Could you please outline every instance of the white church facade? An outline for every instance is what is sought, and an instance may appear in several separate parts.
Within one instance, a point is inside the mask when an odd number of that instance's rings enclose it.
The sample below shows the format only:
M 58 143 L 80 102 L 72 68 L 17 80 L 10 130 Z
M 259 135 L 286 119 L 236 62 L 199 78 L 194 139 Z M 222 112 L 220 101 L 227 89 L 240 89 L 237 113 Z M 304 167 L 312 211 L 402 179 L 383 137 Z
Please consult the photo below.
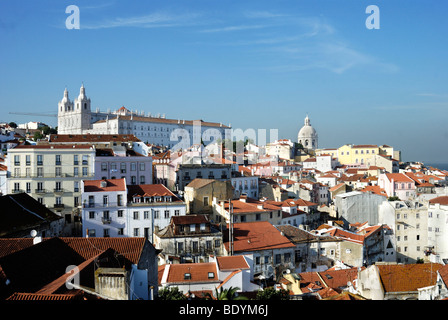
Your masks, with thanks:
M 152 116 L 143 112 L 131 111 L 124 107 L 124 106 L 115 111 L 102 112 L 98 109 L 91 111 L 91 100 L 86 96 L 84 84 L 80 89 L 80 94 L 74 101 L 70 101 L 67 89 L 65 89 L 63 98 L 58 104 L 58 134 L 132 134 L 142 141 L 146 143 L 167 147 L 174 150 L 185 149 L 202 141 L 206 143 L 219 139 L 223 140 L 231 137 L 231 127 L 221 123 L 207 122 L 200 120 L 194 120 L 166 119 L 165 116 Z

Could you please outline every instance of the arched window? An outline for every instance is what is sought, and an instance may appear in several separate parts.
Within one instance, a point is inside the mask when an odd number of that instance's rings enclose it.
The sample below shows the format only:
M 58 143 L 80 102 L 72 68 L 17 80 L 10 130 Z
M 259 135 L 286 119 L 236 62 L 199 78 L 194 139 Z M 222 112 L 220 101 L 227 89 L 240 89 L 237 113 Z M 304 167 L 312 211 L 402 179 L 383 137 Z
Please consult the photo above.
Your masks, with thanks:
M 87 109 L 87 103 L 84 103 L 84 109 Z

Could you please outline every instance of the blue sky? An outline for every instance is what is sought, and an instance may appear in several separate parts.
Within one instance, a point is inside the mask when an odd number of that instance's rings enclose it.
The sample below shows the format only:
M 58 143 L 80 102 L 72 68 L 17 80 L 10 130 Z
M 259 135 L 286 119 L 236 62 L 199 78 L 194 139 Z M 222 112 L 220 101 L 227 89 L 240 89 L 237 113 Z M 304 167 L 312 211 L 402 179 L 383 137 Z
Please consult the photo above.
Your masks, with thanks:
M 77 97 L 82 81 L 94 108 L 113 110 L 123 106 L 133 110 L 165 114 L 167 118 L 199 119 L 230 124 L 235 128 L 279 129 L 279 137 L 295 140 L 307 113 L 318 133 L 320 147 L 338 147 L 346 143 L 363 144 L 389 144 L 400 150 L 405 161 L 448 162 L 448 144 L 447 109 L 448 105 L 447 38 L 446 16 L 448 5 L 445 1 L 351 0 L 258 0 L 120 1 L 116 0 L 92 1 L 25 1 L 0 0 L 0 121 L 42 121 L 56 126 L 56 118 L 15 115 L 9 111 L 55 113 L 66 86 L 71 99 Z M 374 4 L 380 9 L 380 30 L 366 29 L 366 6 Z M 68 5 L 77 5 L 80 10 L 80 30 L 68 30 L 65 25 Z

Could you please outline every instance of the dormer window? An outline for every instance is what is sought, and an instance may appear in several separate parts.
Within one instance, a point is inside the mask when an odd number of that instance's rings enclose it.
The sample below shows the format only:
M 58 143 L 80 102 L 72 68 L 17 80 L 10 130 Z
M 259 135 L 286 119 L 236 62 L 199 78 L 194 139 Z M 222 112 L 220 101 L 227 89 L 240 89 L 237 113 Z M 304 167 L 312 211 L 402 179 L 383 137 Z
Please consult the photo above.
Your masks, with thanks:
M 191 280 L 191 273 L 185 273 L 184 276 L 184 280 Z
M 215 276 L 214 272 L 208 272 L 208 279 L 213 279 Z

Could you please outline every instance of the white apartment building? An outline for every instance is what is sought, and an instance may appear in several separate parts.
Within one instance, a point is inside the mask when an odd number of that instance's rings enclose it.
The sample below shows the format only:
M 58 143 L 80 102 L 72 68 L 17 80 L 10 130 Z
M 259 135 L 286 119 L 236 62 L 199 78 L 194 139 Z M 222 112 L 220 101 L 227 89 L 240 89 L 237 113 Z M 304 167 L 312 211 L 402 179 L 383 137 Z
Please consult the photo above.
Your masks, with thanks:
M 96 134 L 133 134 L 143 142 L 161 146 L 166 146 L 175 150 L 188 148 L 193 144 L 203 141 L 209 141 L 219 139 L 224 140 L 231 136 L 231 128 L 221 123 L 206 122 L 201 120 L 168 119 L 163 115 L 152 116 L 141 111 L 131 111 L 123 107 L 115 111 L 100 112 L 97 108 L 95 112 L 91 110 L 91 100 L 86 95 L 84 85 L 81 85 L 79 96 L 72 101 L 69 98 L 67 89 L 65 89 L 63 98 L 58 104 L 58 132 L 61 134 L 83 134 L 87 133 Z
M 428 245 L 426 251 L 431 261 L 439 263 L 446 262 L 448 258 L 448 196 L 440 196 L 429 200 L 428 215 Z
M 21 145 L 9 150 L 7 158 L 8 178 L 8 193 L 18 193 L 25 192 L 49 208 L 65 218 L 64 234 L 68 236 L 79 235 L 81 231 L 80 218 L 81 194 L 81 180 L 93 179 L 95 163 L 95 148 L 91 145 L 53 145 L 44 144 L 40 145 Z
M 91 237 L 146 237 L 152 244 L 154 231 L 167 226 L 172 216 L 186 215 L 186 205 L 163 185 L 126 185 L 127 180 L 123 178 L 121 179 L 111 179 L 83 181 L 82 184 L 83 191 L 82 198 L 83 235 Z

